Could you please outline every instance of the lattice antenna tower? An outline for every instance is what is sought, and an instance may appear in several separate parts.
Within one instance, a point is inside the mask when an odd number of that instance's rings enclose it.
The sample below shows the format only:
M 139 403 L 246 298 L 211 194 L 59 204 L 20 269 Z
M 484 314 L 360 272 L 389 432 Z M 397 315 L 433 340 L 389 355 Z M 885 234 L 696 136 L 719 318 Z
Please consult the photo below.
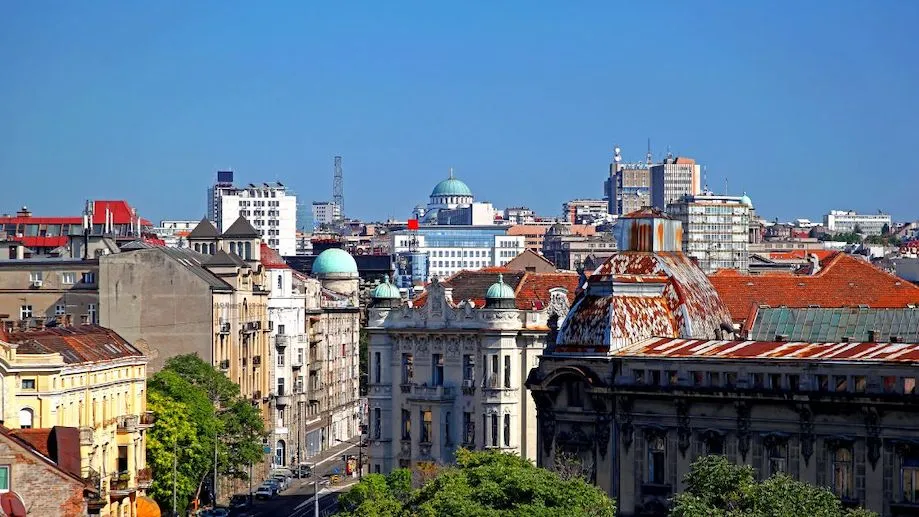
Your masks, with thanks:
M 335 155 L 334 160 L 333 198 L 333 201 L 338 208 L 339 218 L 343 218 L 344 214 L 343 182 L 343 175 L 341 162 L 343 157 Z

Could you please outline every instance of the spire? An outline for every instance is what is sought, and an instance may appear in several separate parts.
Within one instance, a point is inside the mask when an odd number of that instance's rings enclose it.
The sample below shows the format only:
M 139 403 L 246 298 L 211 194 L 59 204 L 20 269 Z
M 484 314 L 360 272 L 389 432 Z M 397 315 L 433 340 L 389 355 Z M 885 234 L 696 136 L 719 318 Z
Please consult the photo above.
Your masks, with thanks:
M 499 273 L 498 278 L 498 283 L 500 284 L 504 284 L 503 279 L 503 274 Z
M 450 167 L 449 170 L 449 179 L 454 179 L 454 171 L 452 167 Z

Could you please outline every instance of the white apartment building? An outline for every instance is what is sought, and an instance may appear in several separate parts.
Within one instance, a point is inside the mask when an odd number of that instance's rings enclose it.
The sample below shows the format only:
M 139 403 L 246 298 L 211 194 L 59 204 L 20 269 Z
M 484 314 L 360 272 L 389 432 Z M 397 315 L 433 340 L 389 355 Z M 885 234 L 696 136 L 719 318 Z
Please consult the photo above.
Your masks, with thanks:
M 429 260 L 428 282 L 432 277 L 445 278 L 462 270 L 475 270 L 487 267 L 503 266 L 525 249 L 525 237 L 507 235 L 507 226 L 424 226 L 418 230 L 403 230 L 392 232 L 390 245 L 393 253 L 415 251 L 428 254 Z
M 221 233 L 240 216 L 244 217 L 259 233 L 264 242 L 284 256 L 296 255 L 296 227 L 297 207 L 296 196 L 280 183 L 255 185 L 251 183 L 244 187 L 235 187 L 232 182 L 232 172 L 227 171 L 219 173 L 219 178 L 227 181 L 215 183 L 208 191 L 208 219 L 214 222 Z M 229 177 L 220 175 L 229 173 Z
M 858 228 L 862 234 L 871 235 L 882 235 L 885 225 L 889 232 L 893 223 L 890 215 L 881 213 L 875 214 L 859 214 L 854 211 L 832 210 L 827 214 L 825 214 L 823 219 L 824 225 L 829 231 L 843 233 L 849 233 L 854 232 Z
M 745 272 L 749 269 L 749 228 L 751 213 L 753 206 L 749 196 L 724 196 L 705 191 L 702 195 L 685 196 L 676 202 L 668 205 L 667 211 L 670 216 L 682 222 L 682 244 L 684 253 L 697 259 L 699 267 L 708 274 L 719 269 L 734 269 Z
M 522 207 L 509 207 L 504 209 L 503 214 L 504 222 L 507 224 L 534 224 L 536 221 L 536 213 L 530 208 L 520 206 Z
M 591 224 L 605 219 L 608 214 L 608 201 L 601 199 L 575 199 L 563 203 L 562 212 L 566 220 L 573 224 Z
M 330 224 L 341 219 L 342 215 L 340 206 L 333 202 L 327 201 L 314 201 L 312 204 L 312 211 L 313 229 L 319 228 L 321 225 Z
M 306 438 L 304 423 L 307 416 L 304 397 L 306 358 L 309 351 L 306 315 L 306 290 L 314 292 L 320 289 L 318 281 L 301 276 L 288 266 L 278 254 L 263 244 L 261 252 L 261 262 L 266 271 L 270 288 L 267 306 L 271 345 L 271 369 L 272 403 L 271 412 L 270 443 L 274 454 L 272 462 L 275 466 L 295 465 L 305 458 Z
M 652 165 L 650 170 L 651 178 L 651 200 L 654 207 L 665 211 L 668 205 L 676 202 L 685 195 L 698 195 L 701 191 L 701 166 L 692 159 L 684 157 L 667 157 L 662 164 Z
M 187 235 L 198 225 L 200 221 L 176 220 L 163 220 L 158 227 L 153 228 L 152 232 L 159 238 L 165 242 L 167 247 L 171 247 L 188 248 Z
M 465 272 L 447 282 L 433 281 L 411 307 L 402 304 L 398 289 L 387 280 L 374 290 L 368 313 L 367 328 L 370 340 L 368 468 L 372 472 L 387 473 L 400 466 L 423 470 L 434 465 L 453 463 L 456 448 L 503 450 L 531 459 L 537 456 L 535 403 L 524 386 L 529 370 L 536 366 L 550 332 L 566 315 L 579 278 L 576 274 Z M 544 302 L 536 305 L 536 297 Z

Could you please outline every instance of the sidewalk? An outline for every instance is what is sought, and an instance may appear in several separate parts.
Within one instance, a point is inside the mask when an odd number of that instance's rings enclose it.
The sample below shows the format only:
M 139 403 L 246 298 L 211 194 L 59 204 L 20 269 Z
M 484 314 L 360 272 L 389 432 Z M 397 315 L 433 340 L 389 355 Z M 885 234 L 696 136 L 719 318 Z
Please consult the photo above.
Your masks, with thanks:
M 313 471 L 313 475 L 322 475 L 331 471 L 337 466 L 342 476 L 344 472 L 344 463 L 341 458 L 345 453 L 353 449 L 358 449 L 358 445 L 351 443 L 338 443 L 337 445 L 318 454 L 304 460 L 302 462 L 312 465 Z M 336 459 L 338 463 L 335 464 Z M 321 468 L 318 467 L 325 466 Z

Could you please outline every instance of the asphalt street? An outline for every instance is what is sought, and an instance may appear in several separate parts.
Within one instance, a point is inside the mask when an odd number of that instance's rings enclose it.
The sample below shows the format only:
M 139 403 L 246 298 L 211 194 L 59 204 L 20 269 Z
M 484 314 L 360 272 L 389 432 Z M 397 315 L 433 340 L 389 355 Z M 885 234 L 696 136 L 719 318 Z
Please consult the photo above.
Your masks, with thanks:
M 242 517 L 313 517 L 315 510 L 312 499 L 314 492 L 314 481 L 317 476 L 321 479 L 327 479 L 329 475 L 343 470 L 342 454 L 356 454 L 356 447 L 349 448 L 339 451 L 333 456 L 321 461 L 314 466 L 313 477 L 302 479 L 292 479 L 290 487 L 279 495 L 269 500 L 256 500 L 252 507 L 240 512 L 235 512 L 231 515 Z M 332 491 L 338 487 L 328 485 L 324 487 L 320 484 L 320 495 L 319 514 L 324 517 L 334 514 L 338 509 L 338 497 L 341 493 Z M 346 483 L 353 483 L 356 479 L 347 478 Z

